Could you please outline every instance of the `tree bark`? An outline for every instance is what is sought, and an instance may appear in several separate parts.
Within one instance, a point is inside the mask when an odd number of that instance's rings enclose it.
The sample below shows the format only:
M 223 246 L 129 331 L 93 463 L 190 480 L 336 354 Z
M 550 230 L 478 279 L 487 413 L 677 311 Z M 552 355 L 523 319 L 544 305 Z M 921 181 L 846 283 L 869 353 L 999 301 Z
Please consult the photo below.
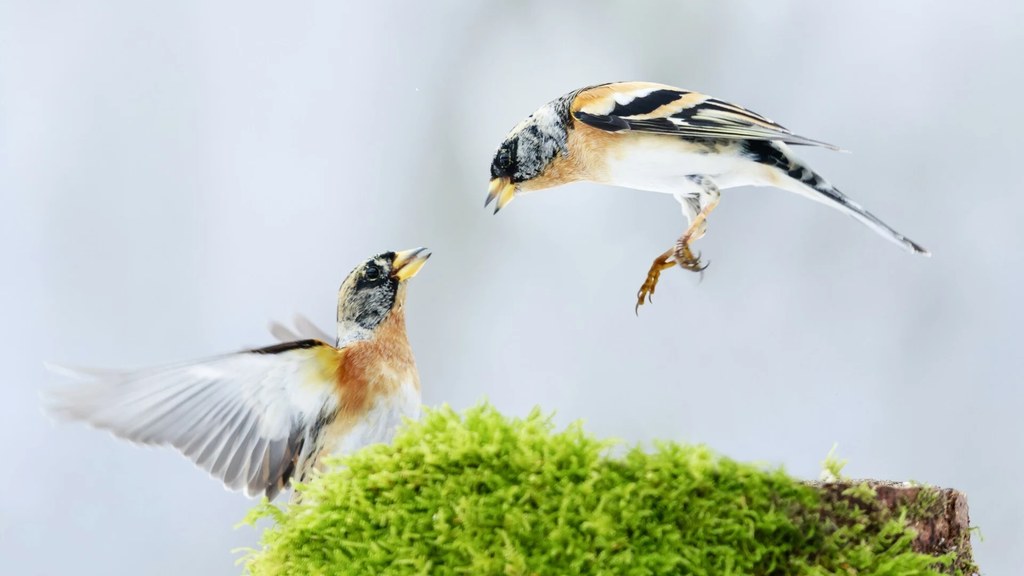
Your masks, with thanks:
M 953 552 L 956 558 L 944 572 L 951 574 L 977 574 L 978 570 L 973 562 L 970 540 L 970 529 L 967 497 L 958 490 L 873 480 L 843 480 L 835 482 L 818 482 L 812 483 L 830 497 L 841 498 L 843 492 L 865 482 L 875 491 L 877 504 L 881 509 L 897 515 L 904 509 L 907 513 L 907 522 L 917 533 L 913 546 L 914 551 L 938 557 Z

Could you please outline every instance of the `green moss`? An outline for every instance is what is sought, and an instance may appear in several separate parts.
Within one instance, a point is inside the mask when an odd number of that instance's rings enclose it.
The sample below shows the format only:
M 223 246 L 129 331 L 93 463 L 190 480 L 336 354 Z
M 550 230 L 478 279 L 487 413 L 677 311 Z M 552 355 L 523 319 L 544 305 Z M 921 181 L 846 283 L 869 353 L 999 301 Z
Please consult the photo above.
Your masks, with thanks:
M 934 574 L 935 558 L 911 552 L 912 535 L 902 517 L 883 517 L 857 494 L 843 495 L 817 490 L 777 470 L 742 464 L 714 454 L 704 447 L 663 443 L 649 453 L 636 448 L 619 457 L 609 456 L 609 444 L 586 435 L 577 423 L 560 432 L 537 410 L 525 419 L 508 419 L 484 404 L 459 415 L 447 407 L 428 412 L 420 422 L 409 424 L 390 446 L 372 446 L 340 461 L 343 465 L 302 487 L 303 503 L 282 509 L 265 502 L 247 517 L 249 523 L 267 517 L 275 524 L 264 533 L 262 547 L 242 559 L 251 574 L 490 574 L 519 575 L 604 574 L 613 575 L 684 574 L 855 574 L 901 575 Z
M 839 459 L 836 454 L 838 446 L 834 444 L 822 464 L 821 480 L 827 482 L 834 482 L 846 479 L 842 472 L 843 468 L 847 465 L 848 461 L 845 459 Z
M 907 508 L 906 514 L 911 521 L 923 520 L 936 517 L 941 514 L 943 506 L 943 501 L 941 491 L 937 488 L 933 486 L 922 485 L 913 502 Z

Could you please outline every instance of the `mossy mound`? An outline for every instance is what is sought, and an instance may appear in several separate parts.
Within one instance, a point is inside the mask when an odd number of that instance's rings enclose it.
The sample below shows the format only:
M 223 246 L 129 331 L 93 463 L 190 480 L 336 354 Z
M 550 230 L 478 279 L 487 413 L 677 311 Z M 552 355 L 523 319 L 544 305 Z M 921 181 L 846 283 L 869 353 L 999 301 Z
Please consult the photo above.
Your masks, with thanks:
M 408 424 L 391 445 L 373 446 L 341 460 L 341 465 L 301 488 L 303 503 L 281 509 L 265 502 L 248 516 L 249 523 L 269 516 L 276 524 L 264 533 L 262 550 L 251 551 L 243 561 L 252 574 L 489 574 L 520 575 L 787 574 L 900 575 L 935 574 L 941 560 L 910 551 L 914 534 L 902 519 L 872 505 L 870 489 L 831 498 L 778 470 L 768 470 L 717 456 L 704 447 L 663 443 L 650 453 L 636 448 L 621 457 L 609 456 L 609 443 L 591 438 L 578 424 L 556 432 L 549 418 L 536 411 L 524 419 L 509 419 L 484 404 L 460 415 L 448 408 L 428 411 L 420 422 Z

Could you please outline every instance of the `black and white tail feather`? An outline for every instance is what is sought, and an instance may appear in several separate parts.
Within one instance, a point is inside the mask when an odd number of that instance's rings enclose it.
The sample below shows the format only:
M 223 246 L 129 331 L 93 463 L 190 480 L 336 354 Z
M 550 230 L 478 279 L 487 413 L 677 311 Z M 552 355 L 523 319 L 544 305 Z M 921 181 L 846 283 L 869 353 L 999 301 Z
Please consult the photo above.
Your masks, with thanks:
M 931 255 L 928 250 L 901 234 L 841 192 L 809 167 L 794 156 L 785 143 L 776 141 L 762 141 L 752 140 L 745 143 L 746 154 L 753 160 L 784 172 L 788 180 L 778 184 L 779 187 L 839 210 L 857 220 L 888 240 L 911 252 L 927 256 Z

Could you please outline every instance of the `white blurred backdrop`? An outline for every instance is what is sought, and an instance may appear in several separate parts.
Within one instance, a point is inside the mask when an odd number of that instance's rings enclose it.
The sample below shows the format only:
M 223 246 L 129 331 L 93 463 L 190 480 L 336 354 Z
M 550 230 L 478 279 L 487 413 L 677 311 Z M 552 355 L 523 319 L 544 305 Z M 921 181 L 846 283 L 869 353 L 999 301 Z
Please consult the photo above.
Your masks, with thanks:
M 79 425 L 54 425 L 39 412 L 38 390 L 63 383 L 41 367 L 45 360 L 122 369 L 194 358 L 270 343 L 266 323 L 302 312 L 331 330 L 337 285 L 357 262 L 378 251 L 426 245 L 436 254 L 409 289 L 409 330 L 428 403 L 466 407 L 486 398 L 511 415 L 541 404 L 563 423 L 582 418 L 592 432 L 636 442 L 657 439 L 704 442 L 730 457 L 779 465 L 810 479 L 834 442 L 853 476 L 924 481 L 965 490 L 985 542 L 975 541 L 977 558 L 988 574 L 1013 573 L 1024 541 L 1022 343 L 1021 110 L 1024 5 L 1018 2 L 816 1 L 653 2 L 611 1 L 261 2 L 5 1 L 0 1 L 0 228 L 3 384 L 0 561 L 3 574 L 235 574 L 233 548 L 256 544 L 257 531 L 232 528 L 252 503 L 225 490 L 171 450 L 140 449 Z M 846 216 L 771 188 L 728 190 L 699 248 L 712 263 L 702 283 L 688 272 L 667 271 L 652 304 L 633 316 L 633 296 L 651 261 L 683 231 L 679 209 L 671 197 L 584 184 L 518 199 L 497 217 L 482 208 L 491 156 L 509 128 L 546 101 L 585 84 L 635 78 L 696 89 L 749 107 L 804 135 L 842 145 L 854 154 L 803 149 L 801 156 L 854 199 L 935 253 L 932 259 L 912 257 Z

